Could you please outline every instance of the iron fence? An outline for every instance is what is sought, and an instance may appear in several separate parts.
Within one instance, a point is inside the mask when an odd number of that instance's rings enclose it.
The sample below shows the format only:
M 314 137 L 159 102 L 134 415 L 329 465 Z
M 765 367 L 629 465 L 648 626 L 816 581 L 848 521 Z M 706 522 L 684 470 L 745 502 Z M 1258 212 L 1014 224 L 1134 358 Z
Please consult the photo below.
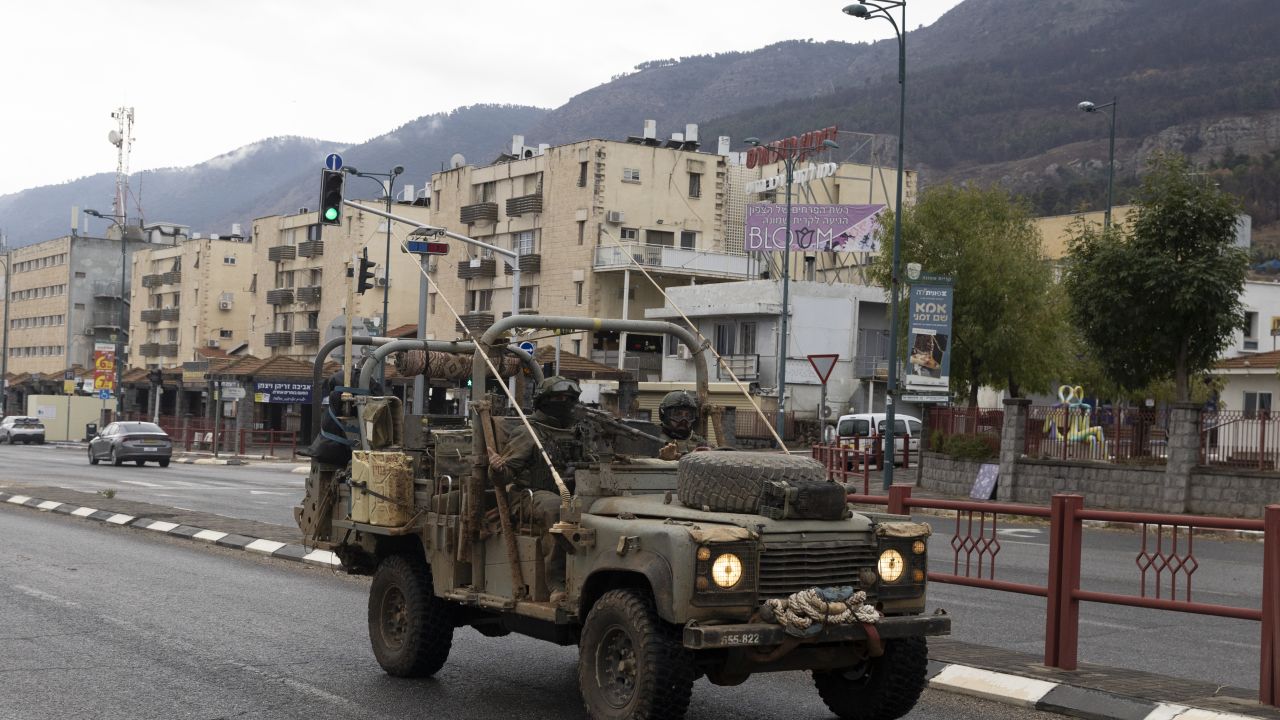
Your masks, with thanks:
M 1034 406 L 1029 408 L 1025 438 L 1025 454 L 1031 458 L 1109 462 L 1162 463 L 1168 456 L 1169 413 L 1167 409 L 1106 407 L 1086 413 L 1083 409 L 1060 406 Z
M 1254 412 L 1220 411 L 1203 413 L 1201 421 L 1200 438 L 1200 464 L 1208 466 L 1222 466 L 1246 469 L 1275 471 L 1280 465 L 1280 417 L 1275 417 L 1268 411 Z

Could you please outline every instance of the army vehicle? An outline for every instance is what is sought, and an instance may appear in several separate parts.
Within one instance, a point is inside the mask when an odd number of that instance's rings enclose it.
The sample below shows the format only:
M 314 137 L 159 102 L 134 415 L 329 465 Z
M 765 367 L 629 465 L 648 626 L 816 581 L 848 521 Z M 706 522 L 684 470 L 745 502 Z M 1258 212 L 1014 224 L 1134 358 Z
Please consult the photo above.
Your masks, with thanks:
M 949 633 L 950 617 L 925 614 L 928 527 L 896 515 L 852 513 L 840 487 L 836 509 L 801 492 L 821 468 L 806 457 L 715 449 L 667 461 L 619 450 L 635 433 L 609 430 L 607 423 L 571 433 L 558 453 L 577 452 L 570 483 L 556 475 L 560 496 L 559 522 L 544 528 L 513 507 L 526 489 L 489 482 L 487 451 L 522 424 L 522 417 L 494 417 L 494 398 L 485 394 L 487 377 L 518 361 L 502 359 L 514 352 L 534 383 L 542 379 L 541 369 L 509 342 L 514 328 L 602 329 L 673 335 L 688 346 L 695 358 L 698 397 L 706 407 L 707 371 L 703 347 L 686 328 L 665 322 L 546 317 L 512 316 L 493 324 L 476 343 L 357 338 L 376 347 L 353 387 L 333 390 L 326 433 L 353 445 L 347 465 L 313 461 L 303 504 L 294 513 L 311 546 L 336 552 L 346 573 L 372 576 L 367 623 L 377 663 L 396 677 L 429 677 L 445 665 L 458 628 L 470 627 L 492 639 L 516 633 L 579 649 L 578 679 L 587 712 L 598 720 L 683 717 L 697 677 L 719 685 L 737 685 L 758 672 L 809 670 L 822 700 L 841 719 L 891 720 L 909 712 L 926 683 L 927 636 Z M 376 365 L 403 350 L 472 354 L 471 427 L 448 427 L 443 418 L 401 415 L 397 399 L 367 394 Z M 564 555 L 564 578 L 551 578 L 543 561 L 556 545 Z M 793 603 L 804 596 L 822 607 L 805 619 Z M 331 346 L 316 358 L 316 379 Z

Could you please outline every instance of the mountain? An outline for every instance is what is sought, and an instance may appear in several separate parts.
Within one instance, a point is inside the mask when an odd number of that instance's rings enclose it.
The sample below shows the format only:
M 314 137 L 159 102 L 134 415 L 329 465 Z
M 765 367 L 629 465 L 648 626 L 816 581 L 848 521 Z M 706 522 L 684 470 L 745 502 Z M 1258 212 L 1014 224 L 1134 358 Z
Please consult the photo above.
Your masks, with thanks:
M 1136 185 L 1143 160 L 1156 149 L 1178 150 L 1227 177 L 1222 186 L 1238 188 L 1257 224 L 1280 220 L 1280 202 L 1269 188 L 1280 182 L 1280 42 L 1280 5 L 1266 0 L 1049 0 L 964 0 L 930 26 L 913 29 L 907 37 L 906 165 L 921 171 L 922 184 L 953 181 L 1001 182 L 1030 198 L 1039 213 L 1067 212 L 1086 204 L 1096 208 L 1104 203 L 1109 116 L 1079 112 L 1076 103 L 1087 99 L 1102 105 L 1116 97 L 1116 202 Z M 640 133 L 645 119 L 656 119 L 661 137 L 697 122 L 704 147 L 713 147 L 716 135 L 730 135 L 739 149 L 745 137 L 777 138 L 835 124 L 844 130 L 873 134 L 878 161 L 891 165 L 899 116 L 898 43 L 893 39 L 867 44 L 790 40 L 752 51 L 649 61 L 601 86 L 583 91 L 557 109 L 485 105 L 428 115 L 354 147 L 302 138 L 278 138 L 257 143 L 193 167 L 134 174 L 148 218 L 185 223 L 200 231 L 226 232 L 231 223 L 314 205 L 315 172 L 324 153 L 341 149 L 347 164 L 382 173 L 398 163 L 407 169 L 400 181 L 419 187 L 457 151 L 473 163 L 490 163 L 518 133 L 530 144 L 558 144 L 590 137 L 619 139 Z M 0 224 L 18 244 L 62 235 L 70 205 L 108 208 L 113 177 L 100 175 L 0 197 Z M 371 197 L 379 192 L 373 182 L 352 180 L 347 185 L 354 197 Z M 843 155 L 863 160 L 868 144 L 848 135 Z M 864 22 L 832 11 L 830 22 Z

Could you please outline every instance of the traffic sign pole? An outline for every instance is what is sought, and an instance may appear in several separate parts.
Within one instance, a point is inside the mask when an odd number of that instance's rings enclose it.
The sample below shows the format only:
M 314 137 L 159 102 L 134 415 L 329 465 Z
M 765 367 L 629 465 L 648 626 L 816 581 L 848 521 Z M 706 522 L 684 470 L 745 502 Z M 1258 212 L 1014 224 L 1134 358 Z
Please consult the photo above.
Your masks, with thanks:
M 823 445 L 826 440 L 826 425 L 825 420 L 827 407 L 826 403 L 827 395 L 827 382 L 839 358 L 839 354 L 810 354 L 807 358 L 820 381 L 820 402 L 817 412 L 817 418 L 820 434 L 819 438 Z

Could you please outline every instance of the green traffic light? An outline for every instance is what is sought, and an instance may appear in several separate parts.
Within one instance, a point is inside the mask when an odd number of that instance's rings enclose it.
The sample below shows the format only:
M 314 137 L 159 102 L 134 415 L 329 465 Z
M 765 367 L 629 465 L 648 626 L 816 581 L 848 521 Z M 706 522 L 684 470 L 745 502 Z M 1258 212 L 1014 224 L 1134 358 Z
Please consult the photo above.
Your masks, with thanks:
M 331 207 L 324 210 L 324 218 L 329 221 L 337 220 L 339 216 L 339 211 L 336 207 Z

